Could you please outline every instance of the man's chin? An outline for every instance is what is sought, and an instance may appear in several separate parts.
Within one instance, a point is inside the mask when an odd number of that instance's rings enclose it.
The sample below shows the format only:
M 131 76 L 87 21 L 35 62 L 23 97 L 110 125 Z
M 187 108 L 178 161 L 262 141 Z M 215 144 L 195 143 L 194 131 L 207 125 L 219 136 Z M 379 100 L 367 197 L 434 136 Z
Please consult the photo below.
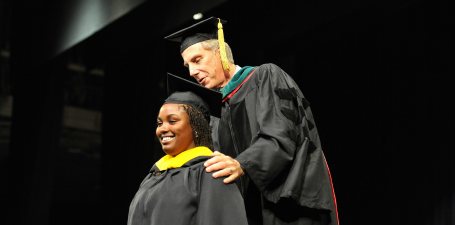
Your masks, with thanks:
M 216 90 L 218 90 L 222 88 L 221 85 L 215 85 L 212 83 L 209 82 L 201 84 L 203 86 L 209 89 Z
M 210 89 L 213 89 L 213 86 L 209 84 L 200 84 L 203 86 Z

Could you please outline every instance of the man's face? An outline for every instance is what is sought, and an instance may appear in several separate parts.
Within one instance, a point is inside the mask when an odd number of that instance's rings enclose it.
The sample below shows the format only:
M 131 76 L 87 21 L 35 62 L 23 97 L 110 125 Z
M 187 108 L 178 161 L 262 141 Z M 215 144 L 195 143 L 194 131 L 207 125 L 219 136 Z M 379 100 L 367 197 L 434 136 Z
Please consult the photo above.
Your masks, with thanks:
M 219 50 L 217 50 L 215 55 L 212 51 L 203 48 L 201 43 L 196 43 L 183 51 L 182 56 L 184 61 L 184 65 L 189 68 L 190 76 L 196 79 L 198 83 L 208 88 L 213 89 L 218 89 L 224 86 L 229 82 L 228 78 L 224 74 L 222 66 L 219 55 Z

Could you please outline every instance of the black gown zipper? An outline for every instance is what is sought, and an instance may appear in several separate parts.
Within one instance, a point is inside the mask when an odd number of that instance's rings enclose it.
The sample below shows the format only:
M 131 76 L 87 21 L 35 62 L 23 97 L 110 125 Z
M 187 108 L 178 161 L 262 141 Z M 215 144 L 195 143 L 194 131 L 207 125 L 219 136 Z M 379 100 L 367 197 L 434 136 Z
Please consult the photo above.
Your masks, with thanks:
M 232 118 L 230 106 L 228 103 L 229 119 L 229 126 L 230 130 L 233 143 L 234 149 L 236 154 L 236 158 L 240 153 L 239 150 L 238 150 L 235 137 L 234 132 L 234 131 L 231 121 L 232 121 L 231 118 Z
M 234 133 L 234 130 L 231 121 L 232 116 L 231 114 L 230 103 L 227 103 L 228 107 L 228 116 L 229 114 L 228 122 L 232 139 L 235 152 L 237 157 L 240 153 L 237 147 L 236 141 Z M 243 198 L 245 189 L 244 191 L 243 177 L 239 177 L 240 184 L 240 188 L 242 196 Z

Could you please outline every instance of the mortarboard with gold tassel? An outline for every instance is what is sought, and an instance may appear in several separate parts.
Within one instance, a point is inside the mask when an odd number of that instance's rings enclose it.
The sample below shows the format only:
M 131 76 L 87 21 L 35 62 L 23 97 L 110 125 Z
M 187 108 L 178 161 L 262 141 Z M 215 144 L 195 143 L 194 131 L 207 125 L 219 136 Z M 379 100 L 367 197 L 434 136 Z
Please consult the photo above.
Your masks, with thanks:
M 180 54 L 189 47 L 194 44 L 207 40 L 214 39 L 218 39 L 219 43 L 221 60 L 223 67 L 224 71 L 230 71 L 230 68 L 226 53 L 224 37 L 223 26 L 226 22 L 226 21 L 213 17 L 204 20 L 191 26 L 165 37 L 166 40 L 181 42 L 180 49 Z

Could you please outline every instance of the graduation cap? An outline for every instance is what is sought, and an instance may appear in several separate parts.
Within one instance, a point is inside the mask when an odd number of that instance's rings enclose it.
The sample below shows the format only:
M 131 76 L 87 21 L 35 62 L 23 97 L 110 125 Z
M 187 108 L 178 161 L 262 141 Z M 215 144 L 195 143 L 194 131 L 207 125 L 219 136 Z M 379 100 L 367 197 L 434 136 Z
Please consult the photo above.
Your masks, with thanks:
M 187 104 L 192 106 L 199 110 L 203 114 L 207 121 L 210 121 L 210 115 L 220 118 L 221 116 L 221 111 L 222 93 L 217 91 L 212 90 L 205 87 L 172 74 L 168 73 L 167 77 L 168 89 L 168 93 L 169 97 L 166 99 L 164 104 L 168 103 L 172 103 Z
M 212 39 L 218 39 L 219 43 L 221 60 L 222 61 L 223 69 L 226 71 L 230 71 L 229 62 L 226 55 L 225 44 L 224 39 L 223 28 L 222 24 L 226 23 L 226 21 L 213 17 L 204 20 L 170 35 L 164 38 L 167 40 L 181 42 L 180 49 L 180 54 L 189 47 L 194 44 L 204 41 Z

